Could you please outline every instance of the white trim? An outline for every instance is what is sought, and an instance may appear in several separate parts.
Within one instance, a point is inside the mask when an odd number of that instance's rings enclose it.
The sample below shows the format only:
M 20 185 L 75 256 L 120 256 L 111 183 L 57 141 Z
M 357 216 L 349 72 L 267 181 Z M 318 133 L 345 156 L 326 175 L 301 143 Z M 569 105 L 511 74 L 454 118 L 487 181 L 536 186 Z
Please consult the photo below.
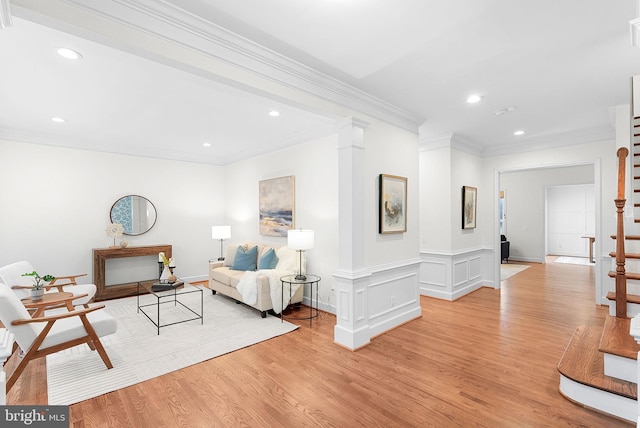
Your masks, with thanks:
M 10 0 L 0 0 L 0 29 L 2 29 L 13 26 L 10 5 Z
M 638 404 L 636 400 L 610 393 L 604 391 L 572 380 L 560 373 L 560 384 L 559 389 L 562 395 L 573 401 L 593 409 L 633 422 L 638 418 Z
M 640 18 L 635 18 L 637 19 L 630 20 L 630 29 L 631 45 L 635 47 L 640 47 Z
M 425 118 L 376 97 L 298 62 L 168 3 L 155 0 L 116 0 L 108 2 L 101 0 L 59 0 L 67 6 L 85 11 L 112 23 L 129 27 L 158 39 L 172 43 L 210 58 L 241 69 L 252 74 L 260 76 L 273 82 L 308 93 L 386 121 L 410 132 L 418 133 L 418 127 L 425 122 Z M 74 27 L 72 22 L 63 23 L 52 18 L 47 24 L 69 32 L 73 30 L 83 37 L 92 37 L 102 43 L 118 43 L 114 40 L 105 40 L 104 34 L 92 33 Z M 158 61 L 164 60 L 148 52 L 141 52 L 139 47 L 125 46 L 120 42 L 117 48 Z M 20 14 L 36 18 L 31 12 L 38 11 L 25 9 Z M 172 63 L 175 68 L 181 64 Z
M 638 369 L 636 360 L 608 353 L 603 353 L 604 361 L 604 375 L 623 380 L 633 383 L 637 383 L 638 379 Z
M 593 160 L 558 163 L 510 168 L 498 169 L 494 171 L 494 230 L 499 232 L 499 206 L 500 184 L 500 175 L 509 172 L 519 172 L 546 169 L 578 166 L 587 165 L 593 165 L 594 171 L 595 201 L 595 247 L 594 254 L 598 257 L 601 253 L 603 232 L 602 234 L 601 213 L 602 208 L 601 197 L 601 158 L 596 158 Z M 608 304 L 602 295 L 603 284 L 602 277 L 602 267 L 603 263 L 599 262 L 595 264 L 595 304 Z M 497 279 L 499 276 L 501 260 L 500 251 L 494 251 L 494 267 Z M 499 248 L 499 233 L 494 233 L 494 245 L 496 249 Z M 541 261 L 530 258 L 521 258 L 518 260 L 544 263 L 544 254 Z M 544 253 L 544 245 L 543 243 L 543 252 Z

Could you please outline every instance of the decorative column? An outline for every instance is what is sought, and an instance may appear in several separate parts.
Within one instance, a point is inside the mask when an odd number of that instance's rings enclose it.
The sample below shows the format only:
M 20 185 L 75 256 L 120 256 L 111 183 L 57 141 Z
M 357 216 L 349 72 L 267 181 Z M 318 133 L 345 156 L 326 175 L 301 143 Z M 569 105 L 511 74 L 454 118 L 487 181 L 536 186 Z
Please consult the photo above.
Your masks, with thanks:
M 365 218 L 367 217 L 365 208 L 365 189 L 364 130 L 369 124 L 349 117 L 340 124 L 338 129 L 339 171 L 339 269 L 334 275 L 336 290 L 336 325 L 334 329 L 334 338 L 335 342 L 349 349 L 355 350 L 369 343 L 370 339 L 367 311 L 367 289 L 370 273 L 365 270 Z
M 0 328 L 0 405 L 6 405 L 6 374 L 3 368 L 4 364 L 11 355 L 14 339 L 14 335 L 4 328 Z

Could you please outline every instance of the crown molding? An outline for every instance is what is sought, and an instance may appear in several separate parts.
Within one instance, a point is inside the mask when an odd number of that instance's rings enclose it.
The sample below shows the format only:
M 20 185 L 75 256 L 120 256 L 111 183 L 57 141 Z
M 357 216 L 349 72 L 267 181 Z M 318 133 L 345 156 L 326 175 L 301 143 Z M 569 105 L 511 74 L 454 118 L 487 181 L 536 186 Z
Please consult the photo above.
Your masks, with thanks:
M 0 29 L 1 29 L 13 26 L 10 6 L 10 0 L 0 0 Z
M 443 148 L 453 148 L 473 155 L 480 156 L 482 155 L 482 151 L 478 148 L 478 144 L 459 135 L 453 133 L 434 137 L 426 138 L 420 137 L 419 151 L 428 151 Z
M 419 149 L 421 152 L 445 148 L 454 148 L 467 153 L 484 158 L 542 150 L 554 149 L 568 146 L 612 140 L 616 138 L 614 127 L 597 127 L 574 131 L 527 138 L 522 140 L 516 144 L 503 145 L 495 147 L 485 148 L 473 141 L 455 134 L 447 134 L 428 138 L 420 137 Z
M 482 157 L 490 157 L 541 150 L 555 149 L 568 146 L 614 140 L 616 139 L 615 130 L 611 127 L 596 127 L 594 128 L 584 129 L 535 137 L 530 137 L 517 144 L 511 144 L 488 148 L 482 151 Z
M 157 38 L 177 45 L 213 59 L 238 68 L 276 83 L 323 99 L 393 124 L 411 132 L 417 133 L 419 126 L 426 120 L 416 114 L 394 105 L 282 55 L 263 46 L 161 0 L 115 0 L 107 2 L 103 0 L 58 0 L 66 5 L 89 13 L 116 24 L 123 25 Z M 132 46 L 124 47 L 120 45 L 119 48 L 127 48 L 136 54 L 140 54 L 139 48 Z

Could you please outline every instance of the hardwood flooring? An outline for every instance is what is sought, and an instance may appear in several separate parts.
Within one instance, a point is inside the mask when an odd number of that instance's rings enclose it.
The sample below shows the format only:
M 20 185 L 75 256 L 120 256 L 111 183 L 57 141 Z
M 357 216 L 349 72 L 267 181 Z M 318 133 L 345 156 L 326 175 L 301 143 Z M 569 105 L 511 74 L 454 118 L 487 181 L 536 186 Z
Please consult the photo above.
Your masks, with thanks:
M 594 305 L 594 274 L 591 266 L 546 263 L 536 264 L 503 282 L 500 290 L 483 288 L 454 302 L 422 297 L 423 316 L 374 339 L 370 345 L 354 353 L 333 343 L 334 315 L 323 313 L 311 329 L 305 321 L 297 331 L 190 367 L 170 374 L 71 406 L 71 427 L 349 427 L 629 427 L 628 423 L 586 409 L 563 398 L 558 391 L 559 379 L 557 364 L 577 326 L 603 326 L 608 307 Z M 46 404 L 45 368 L 43 363 L 31 364 L 8 396 L 9 404 Z

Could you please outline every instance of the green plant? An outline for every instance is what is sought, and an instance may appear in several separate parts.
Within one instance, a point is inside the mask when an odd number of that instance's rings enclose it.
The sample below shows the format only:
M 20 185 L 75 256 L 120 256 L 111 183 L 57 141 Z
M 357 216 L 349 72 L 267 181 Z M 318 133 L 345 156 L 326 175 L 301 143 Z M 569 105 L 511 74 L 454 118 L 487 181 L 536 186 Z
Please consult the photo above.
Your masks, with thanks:
M 36 271 L 32 271 L 34 272 L 26 273 L 22 274 L 22 276 L 29 276 L 33 277 L 33 281 L 34 283 L 33 285 L 34 289 L 41 289 L 45 286 L 45 282 L 49 282 L 54 281 L 55 277 L 51 275 L 45 275 L 41 277 Z

